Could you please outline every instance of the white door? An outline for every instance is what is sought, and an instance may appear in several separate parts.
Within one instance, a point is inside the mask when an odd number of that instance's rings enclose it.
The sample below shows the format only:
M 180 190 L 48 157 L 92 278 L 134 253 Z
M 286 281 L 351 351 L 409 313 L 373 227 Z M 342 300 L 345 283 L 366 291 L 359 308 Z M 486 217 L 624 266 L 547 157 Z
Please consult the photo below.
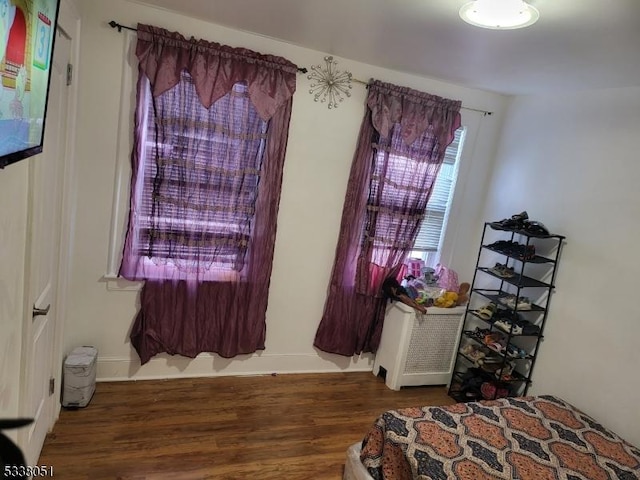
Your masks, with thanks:
M 58 325 L 56 298 L 59 267 L 62 207 L 62 188 L 65 172 L 66 133 L 68 88 L 66 84 L 67 67 L 70 55 L 70 39 L 58 29 L 55 42 L 50 89 L 46 120 L 43 153 L 29 159 L 29 207 L 26 298 L 29 303 L 23 330 L 21 416 L 35 419 L 33 424 L 22 429 L 20 442 L 28 465 L 36 464 L 47 433 L 52 426 L 59 399 L 50 393 L 50 381 L 62 367 L 53 364 L 56 333 Z

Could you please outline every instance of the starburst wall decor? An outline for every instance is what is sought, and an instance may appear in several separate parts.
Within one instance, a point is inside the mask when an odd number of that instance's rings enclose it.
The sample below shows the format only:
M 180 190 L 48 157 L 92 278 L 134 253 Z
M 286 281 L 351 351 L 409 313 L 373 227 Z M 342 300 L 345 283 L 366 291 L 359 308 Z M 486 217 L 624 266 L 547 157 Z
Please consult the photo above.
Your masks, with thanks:
M 351 89 L 352 73 L 345 71 L 341 72 L 336 69 L 337 63 L 332 56 L 324 56 L 325 66 L 317 65 L 311 67 L 311 72 L 306 78 L 315 82 L 310 85 L 309 93 L 314 95 L 314 101 L 322 103 L 328 102 L 328 109 L 337 108 L 344 99 L 351 96 Z

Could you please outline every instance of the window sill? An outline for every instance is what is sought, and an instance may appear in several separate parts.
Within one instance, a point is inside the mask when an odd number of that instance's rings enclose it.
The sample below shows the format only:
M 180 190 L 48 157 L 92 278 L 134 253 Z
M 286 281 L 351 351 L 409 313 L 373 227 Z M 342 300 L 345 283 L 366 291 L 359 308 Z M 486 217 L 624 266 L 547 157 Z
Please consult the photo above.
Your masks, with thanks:
M 118 276 L 114 274 L 106 274 L 101 278 L 101 282 L 106 283 L 107 291 L 138 291 L 142 286 L 144 282 L 142 281 L 133 281 L 127 280 Z

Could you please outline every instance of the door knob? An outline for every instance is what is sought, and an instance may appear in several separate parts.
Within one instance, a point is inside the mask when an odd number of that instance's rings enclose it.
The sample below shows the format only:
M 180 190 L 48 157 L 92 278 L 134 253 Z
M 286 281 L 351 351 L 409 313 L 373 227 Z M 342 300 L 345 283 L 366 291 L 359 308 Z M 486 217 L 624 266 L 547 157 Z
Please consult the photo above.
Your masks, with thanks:
M 42 308 L 37 308 L 34 303 L 32 314 L 32 318 L 33 317 L 44 315 L 47 315 L 50 309 L 50 304 L 45 307 L 46 308 L 40 309 Z

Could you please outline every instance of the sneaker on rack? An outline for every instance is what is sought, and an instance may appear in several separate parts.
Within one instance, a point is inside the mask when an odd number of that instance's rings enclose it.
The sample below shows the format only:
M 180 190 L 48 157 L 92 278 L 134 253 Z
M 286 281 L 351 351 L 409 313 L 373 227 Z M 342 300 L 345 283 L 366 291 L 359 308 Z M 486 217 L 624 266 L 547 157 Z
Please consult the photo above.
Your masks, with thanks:
M 502 318 L 494 322 L 494 326 L 508 333 L 511 329 L 511 324 L 505 319 Z
M 516 296 L 511 294 L 507 294 L 503 296 L 502 296 L 498 299 L 500 303 L 510 308 L 514 308 L 516 304 Z
M 467 354 L 468 358 L 472 360 L 477 366 L 483 358 L 485 358 L 487 352 L 482 348 L 476 348 L 476 349 L 472 351 Z
M 528 214 L 526 211 L 522 211 L 521 213 L 512 215 L 511 219 L 520 222 L 524 222 L 528 220 L 529 219 Z
M 549 231 L 542 222 L 525 220 L 522 223 L 521 229 L 528 234 L 532 236 L 536 236 L 541 237 L 549 236 L 550 235 Z
M 469 343 L 469 344 L 464 345 L 460 350 L 460 353 L 467 355 L 476 348 L 474 347 L 475 346 Z
M 502 278 L 511 278 L 515 276 L 515 272 L 513 267 L 509 267 L 500 263 L 496 263 L 495 266 L 488 269 L 491 273 Z
M 505 267 L 505 265 L 503 265 L 500 263 L 496 263 L 494 267 L 490 267 L 488 270 L 492 273 L 498 276 L 502 276 L 502 273 Z
M 484 329 L 479 327 L 476 327 L 474 331 L 470 331 L 468 332 L 469 336 L 470 336 L 479 340 L 481 340 L 488 334 L 492 332 L 488 329 Z
M 517 253 L 517 258 L 524 261 L 532 260 L 535 256 L 535 246 L 533 245 L 522 245 L 518 252 Z
M 528 322 L 521 325 L 520 325 L 522 329 L 522 335 L 530 335 L 532 336 L 539 335 L 541 330 L 539 326 Z
M 497 241 L 492 243 L 493 244 L 488 244 L 487 247 L 500 252 L 507 248 L 510 244 L 512 242 L 505 240 L 501 240 Z
M 527 297 L 522 297 L 522 296 L 518 298 L 518 299 L 516 307 L 517 310 L 531 310 L 532 306 L 530 299 Z
M 512 344 L 509 344 L 506 349 L 506 353 L 511 357 L 513 358 L 520 359 L 524 358 L 528 355 L 527 354 L 525 350 Z

